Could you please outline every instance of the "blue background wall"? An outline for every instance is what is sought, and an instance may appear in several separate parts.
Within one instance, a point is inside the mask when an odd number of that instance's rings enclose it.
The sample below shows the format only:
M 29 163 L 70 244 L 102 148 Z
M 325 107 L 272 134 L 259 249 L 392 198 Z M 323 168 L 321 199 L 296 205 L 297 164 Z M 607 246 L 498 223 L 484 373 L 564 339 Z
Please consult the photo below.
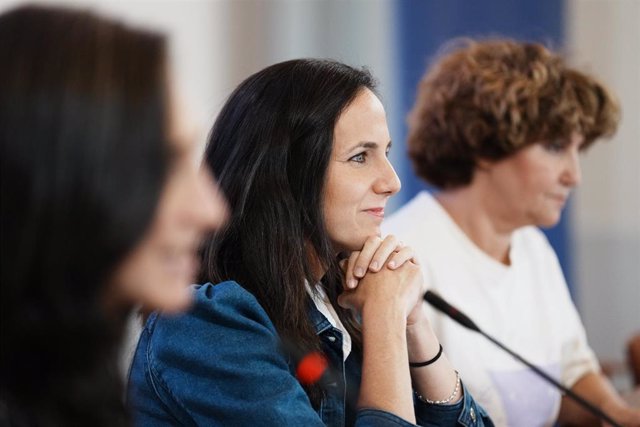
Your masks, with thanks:
M 539 41 L 554 49 L 562 48 L 564 40 L 564 3 L 556 0 L 490 0 L 478 1 L 456 0 L 441 1 L 421 0 L 403 0 L 394 2 L 396 52 L 396 63 L 394 67 L 395 86 L 399 91 L 390 125 L 393 136 L 395 154 L 393 160 L 403 185 L 401 193 L 396 197 L 395 207 L 405 203 L 421 190 L 428 189 L 427 185 L 416 178 L 406 154 L 406 128 L 404 120 L 411 108 L 415 99 L 416 88 L 430 61 L 445 42 L 457 37 L 476 37 L 505 36 L 522 40 Z M 570 240 L 570 230 L 567 224 L 569 213 L 566 209 L 560 223 L 555 227 L 545 231 L 552 245 L 556 250 L 571 290 L 573 292 L 571 272 Z

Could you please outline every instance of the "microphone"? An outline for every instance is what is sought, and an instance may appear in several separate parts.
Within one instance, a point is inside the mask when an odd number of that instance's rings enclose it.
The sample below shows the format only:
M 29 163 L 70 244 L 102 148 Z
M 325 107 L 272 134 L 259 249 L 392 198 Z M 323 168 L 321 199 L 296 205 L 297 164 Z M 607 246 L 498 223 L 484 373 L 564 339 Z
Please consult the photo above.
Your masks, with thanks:
M 345 401 L 345 407 L 350 408 L 357 409 L 357 400 L 358 394 L 355 381 L 348 376 L 345 377 L 342 372 L 332 367 L 327 356 L 321 351 L 310 351 L 306 352 L 293 343 L 290 339 L 282 337 L 280 341 L 280 349 L 293 365 L 295 372 L 295 376 L 299 383 L 306 387 L 317 385 L 322 389 L 327 390 L 333 388 L 340 383 L 344 384 L 344 388 L 343 393 Z
M 326 381 L 326 377 L 330 376 L 330 372 L 327 359 L 325 355 L 319 352 L 312 352 L 303 356 L 299 361 L 296 368 L 296 376 L 302 385 L 311 385 L 317 383 L 322 383 Z
M 335 381 L 336 377 L 325 354 L 319 351 L 313 351 L 305 352 L 297 346 L 288 338 L 281 338 L 280 343 L 280 349 L 293 365 L 295 372 L 295 376 L 302 385 L 307 386 L 318 384 L 322 386 Z
M 600 419 L 605 421 L 614 427 L 622 427 L 619 423 L 615 422 L 611 417 L 578 394 L 564 386 L 545 372 L 513 351 L 497 340 L 483 331 L 467 316 L 451 305 L 438 295 L 428 290 L 424 296 L 425 300 L 436 309 L 444 313 L 463 326 L 469 329 L 479 333 L 528 367 L 541 377 L 589 411 Z

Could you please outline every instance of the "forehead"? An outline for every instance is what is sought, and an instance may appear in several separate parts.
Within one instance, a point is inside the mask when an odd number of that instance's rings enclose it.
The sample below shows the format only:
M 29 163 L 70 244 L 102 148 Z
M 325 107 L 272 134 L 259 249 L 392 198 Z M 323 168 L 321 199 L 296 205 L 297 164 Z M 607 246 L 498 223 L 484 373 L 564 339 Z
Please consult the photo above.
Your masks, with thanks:
M 375 142 L 386 145 L 390 139 L 384 107 L 376 95 L 370 89 L 362 89 L 354 99 L 347 107 L 339 117 L 334 130 L 334 150 L 339 152 L 341 150 L 347 149 L 354 144 L 365 141 Z

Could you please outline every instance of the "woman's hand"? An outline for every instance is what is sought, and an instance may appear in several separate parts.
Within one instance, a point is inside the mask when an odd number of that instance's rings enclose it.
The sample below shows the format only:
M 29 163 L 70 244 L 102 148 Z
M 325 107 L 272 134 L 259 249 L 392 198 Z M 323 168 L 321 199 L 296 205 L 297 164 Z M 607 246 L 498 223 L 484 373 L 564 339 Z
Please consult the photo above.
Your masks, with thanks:
M 345 290 L 354 290 L 358 285 L 359 281 L 369 272 L 378 272 L 384 267 L 393 270 L 410 261 L 414 264 L 419 264 L 412 248 L 405 245 L 393 235 L 388 235 L 383 239 L 377 236 L 369 237 L 361 250 L 352 252 L 348 259 L 345 259 L 342 264 L 345 274 Z M 423 307 L 422 299 L 418 300 L 407 318 L 407 328 L 418 323 L 423 323 L 426 319 L 425 313 Z
M 413 264 L 413 268 L 418 268 L 420 277 L 422 277 L 422 272 L 411 247 L 405 246 L 392 235 L 388 235 L 384 240 L 376 236 L 368 239 L 365 243 L 362 250 L 353 252 L 350 257 L 341 264 L 345 272 L 345 290 L 343 304 L 349 304 L 360 311 L 362 302 L 359 298 L 367 298 L 367 295 L 350 296 L 357 287 L 368 277 L 380 272 L 382 268 L 394 271 L 407 263 Z M 406 332 L 408 340 L 408 352 L 411 360 L 424 360 L 428 359 L 427 355 L 431 354 L 438 349 L 438 341 L 431 327 L 424 304 L 423 297 L 425 290 L 424 285 L 421 280 L 421 288 L 419 297 L 415 299 L 415 303 L 406 314 Z M 380 279 L 393 281 L 398 279 L 389 274 L 387 279 L 380 275 Z
M 623 403 L 616 400 L 612 400 L 604 405 L 602 409 L 615 420 L 622 425 L 626 427 L 640 427 L 640 408 L 633 408 Z M 609 427 L 609 423 L 603 422 L 603 426 Z
M 360 279 L 362 279 L 368 271 L 373 272 L 378 272 L 385 266 L 392 270 L 411 260 L 414 264 L 418 264 L 412 249 L 403 245 L 394 235 L 388 235 L 383 239 L 378 236 L 373 236 L 368 238 L 360 251 L 356 251 L 352 252 L 347 260 L 343 261 L 345 276 L 345 289 L 347 290 L 356 288 Z
M 420 267 L 410 260 L 406 260 L 392 269 L 388 267 L 389 260 L 387 258 L 385 266 L 375 272 L 369 270 L 360 280 L 356 288 L 346 290 L 338 297 L 338 303 L 343 307 L 353 309 L 362 314 L 365 304 L 369 304 L 374 310 L 381 310 L 399 308 L 403 314 L 403 320 L 407 319 L 424 294 L 425 290 L 422 274 Z M 403 258 L 406 254 L 399 256 Z
M 338 304 L 343 307 L 355 310 L 361 315 L 364 347 L 363 385 L 374 385 L 370 388 L 378 393 L 382 390 L 389 390 L 390 385 L 399 378 L 410 389 L 412 383 L 420 394 L 434 400 L 449 399 L 453 390 L 457 390 L 457 374 L 444 354 L 433 364 L 417 369 L 409 369 L 407 361 L 423 361 L 431 359 L 439 352 L 439 343 L 432 330 L 424 310 L 423 297 L 426 290 L 420 266 L 409 260 L 391 270 L 387 265 L 376 272 L 368 271 L 360 280 L 356 288 L 344 291 L 338 298 Z M 459 392 L 450 398 L 452 404 L 458 402 L 463 394 Z M 371 396 L 367 393 L 360 403 L 366 407 L 370 402 Z M 379 380 L 384 374 L 386 381 L 370 379 L 372 371 Z M 389 369 L 393 359 L 394 370 Z M 411 400 L 411 394 L 403 398 Z M 379 382 L 381 387 L 375 387 Z
M 338 304 L 343 307 L 355 310 L 361 315 L 363 355 L 361 384 L 358 406 L 379 409 L 393 413 L 411 423 L 415 423 L 411 383 L 411 375 L 408 368 L 407 353 L 406 319 L 417 299 L 423 297 L 423 281 L 419 266 L 409 261 L 393 269 L 389 269 L 387 259 L 382 259 L 382 267 L 375 272 L 368 270 L 355 289 L 347 289 L 338 298 Z

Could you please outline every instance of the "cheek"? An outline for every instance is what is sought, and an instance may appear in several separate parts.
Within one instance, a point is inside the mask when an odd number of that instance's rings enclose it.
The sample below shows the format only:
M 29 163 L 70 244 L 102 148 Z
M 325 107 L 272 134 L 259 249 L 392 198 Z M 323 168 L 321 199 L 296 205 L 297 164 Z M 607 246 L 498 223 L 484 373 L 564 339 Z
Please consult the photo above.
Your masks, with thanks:
M 124 260 L 119 268 L 117 276 L 119 280 L 116 283 L 117 287 L 125 298 L 131 299 L 144 300 L 145 296 L 149 293 L 149 289 L 153 289 L 153 281 L 157 280 L 162 274 L 163 262 L 160 249 L 163 237 L 162 233 L 166 228 L 162 216 L 157 216 L 154 220 L 144 237 L 133 250 Z
M 543 196 L 553 191 L 556 185 L 556 182 L 552 173 L 552 171 L 543 169 L 538 169 L 527 178 L 530 178 L 526 181 L 526 185 L 530 192 L 539 196 Z
M 153 266 L 153 262 L 145 245 L 141 245 L 128 256 L 117 269 L 114 275 L 113 285 L 111 289 L 112 296 L 127 303 L 137 303 L 144 299 L 147 277 L 150 272 L 152 275 Z
M 551 173 L 548 167 L 540 164 L 532 165 L 526 161 L 519 163 L 515 163 L 513 168 L 504 176 L 500 178 L 510 189 L 511 193 L 518 198 L 530 197 L 534 197 L 539 195 L 547 190 L 552 182 Z
M 342 191 L 332 191 L 326 193 L 324 213 L 325 223 L 328 235 L 334 245 L 342 250 L 350 246 L 348 243 L 352 240 L 354 231 L 357 226 L 357 220 L 354 209 L 353 199 L 348 192 L 348 188 L 343 188 Z
M 188 194 L 189 189 L 181 185 L 181 181 L 177 179 L 173 179 L 165 189 L 161 196 L 156 209 L 156 213 L 149 231 L 151 238 L 155 240 L 161 240 L 162 234 L 166 230 L 172 227 L 176 220 L 176 216 L 180 211 L 185 209 L 184 203 L 194 203 L 183 195 Z
M 557 159 L 543 152 L 538 152 L 523 159 L 514 165 L 515 167 L 514 173 L 523 187 L 536 191 L 544 191 L 554 186 L 557 180 Z
M 130 304 L 141 304 L 151 309 L 158 309 L 170 312 L 183 311 L 191 302 L 191 297 L 187 287 L 188 283 L 181 280 L 177 281 L 165 268 L 166 259 L 162 256 L 162 252 L 151 241 L 142 246 L 126 260 L 116 277 L 114 292 L 118 295 L 121 300 Z
M 348 220 L 347 210 L 343 201 L 338 194 L 326 198 L 324 213 L 327 230 L 329 235 L 333 237 L 342 233 L 345 226 Z
M 356 222 L 356 215 L 362 200 L 362 189 L 357 185 L 350 183 L 345 183 L 339 186 L 334 186 L 325 194 L 325 217 L 335 224 L 343 224 Z

